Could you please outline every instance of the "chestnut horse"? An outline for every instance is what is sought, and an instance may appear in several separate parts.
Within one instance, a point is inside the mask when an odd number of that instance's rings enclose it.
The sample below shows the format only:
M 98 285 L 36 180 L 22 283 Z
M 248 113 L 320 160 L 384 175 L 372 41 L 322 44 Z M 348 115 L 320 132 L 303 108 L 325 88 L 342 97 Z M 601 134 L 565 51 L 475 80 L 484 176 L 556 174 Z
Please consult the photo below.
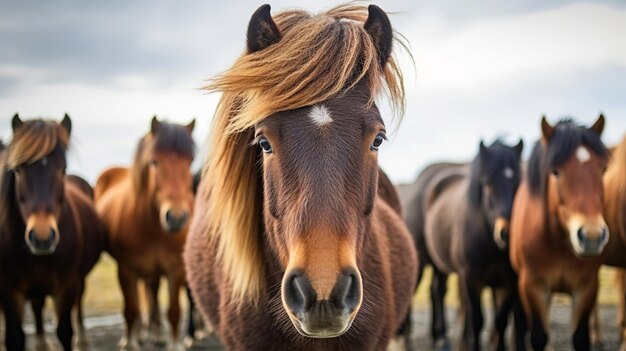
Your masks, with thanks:
M 193 203 L 192 175 L 190 169 L 194 154 L 194 143 L 191 135 L 196 120 L 185 126 L 161 122 L 153 117 L 150 132 L 141 139 L 137 148 L 133 165 L 129 168 L 112 168 L 107 170 L 98 178 L 95 188 L 96 208 L 106 226 L 109 237 L 111 255 L 118 261 L 118 277 L 124 298 L 124 316 L 126 324 L 126 333 L 121 342 L 122 348 L 138 348 L 141 323 L 138 298 L 138 281 L 145 280 L 147 291 L 151 292 L 150 326 L 158 330 L 160 325 L 160 313 L 156 296 L 161 275 L 168 279 L 169 303 L 168 318 L 171 330 L 167 348 L 183 349 L 178 335 L 180 314 L 179 293 L 185 282 L 182 254 Z
M 600 138 L 604 127 L 604 118 L 601 114 L 592 127 L 588 128 L 576 125 L 572 120 L 566 119 L 552 127 L 543 117 L 541 124 L 542 138 L 535 146 L 528 162 L 527 176 L 522 183 L 515 198 L 511 222 L 510 245 L 510 260 L 519 275 L 519 291 L 531 328 L 531 343 L 534 350 L 544 350 L 548 341 L 549 316 L 551 296 L 555 291 L 572 295 L 572 321 L 574 325 L 573 344 L 575 350 L 590 350 L 589 317 L 595 303 L 598 285 L 598 270 L 603 261 L 601 255 L 609 239 L 609 231 L 603 216 L 603 173 L 607 166 L 608 152 Z
M 384 125 L 374 100 L 384 88 L 402 111 L 404 98 L 401 75 L 391 53 L 393 32 L 387 15 L 377 6 L 342 5 L 317 15 L 295 10 L 282 12 L 272 18 L 269 5 L 263 5 L 252 15 L 247 32 L 247 52 L 239 58 L 232 68 L 210 82 L 209 90 L 223 92 L 214 121 L 210 158 L 205 168 L 196 202 L 198 216 L 194 217 L 184 255 L 190 287 L 203 316 L 211 322 L 224 345 L 231 350 L 385 350 L 408 313 L 416 275 L 416 255 L 410 235 L 401 218 L 394 188 L 379 172 L 377 151 L 386 138 Z
M 102 225 L 98 218 L 89 195 L 78 182 L 78 178 L 65 176 L 66 162 L 65 153 L 68 146 L 71 127 L 71 119 L 66 115 L 61 123 L 40 120 L 22 121 L 16 113 L 12 122 L 14 137 L 4 157 L 0 193 L 0 261 L 0 291 L 6 324 L 6 336 L 5 341 L 7 350 L 24 350 L 25 338 L 21 325 L 24 302 L 30 299 L 36 316 L 37 335 L 43 336 L 41 313 L 45 296 L 51 294 L 54 300 L 58 319 L 57 335 L 64 350 L 71 350 L 73 331 L 71 314 L 73 306 L 77 305 L 79 317 L 79 337 L 82 337 L 82 312 L 81 303 L 86 276 L 97 261 L 106 244 L 106 236 Z
M 605 260 L 605 264 L 616 267 L 626 268 L 626 137 L 624 137 L 619 145 L 611 149 L 611 159 L 604 177 L 605 193 L 605 208 L 604 213 L 611 235 L 604 254 Z M 618 285 L 621 290 L 619 316 L 619 328 L 621 332 L 622 343 L 621 350 L 626 351 L 626 343 L 623 338 L 626 334 L 626 324 L 624 320 L 624 316 L 626 312 L 626 288 L 624 278 L 624 271 L 621 269 L 617 271 L 618 277 Z

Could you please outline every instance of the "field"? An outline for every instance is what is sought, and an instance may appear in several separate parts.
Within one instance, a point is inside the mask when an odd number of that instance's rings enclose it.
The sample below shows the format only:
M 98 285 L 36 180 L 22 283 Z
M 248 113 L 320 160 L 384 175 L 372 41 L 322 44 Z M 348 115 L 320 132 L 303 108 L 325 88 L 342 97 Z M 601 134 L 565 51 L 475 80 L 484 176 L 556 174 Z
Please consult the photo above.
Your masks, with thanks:
M 123 303 L 116 276 L 116 261 L 104 254 L 99 263 L 89 277 L 85 301 L 86 323 L 91 350 L 100 351 L 116 349 L 118 341 L 123 330 L 123 320 L 120 313 Z M 604 343 L 604 350 L 616 350 L 618 346 L 618 333 L 615 323 L 618 292 L 614 283 L 615 271 L 609 267 L 601 270 L 600 311 Z M 425 278 L 416 295 L 414 312 L 415 327 L 413 336 L 420 350 L 430 349 L 430 342 L 428 335 L 430 317 L 428 287 L 431 272 L 427 271 Z M 569 350 L 570 320 L 569 297 L 557 295 L 554 300 L 552 315 L 553 347 L 557 350 Z M 460 332 L 456 317 L 458 305 L 458 296 L 455 276 L 449 282 L 447 298 L 448 318 L 451 340 L 456 340 Z M 53 315 L 48 305 L 46 316 L 46 328 L 51 349 L 55 349 Z M 217 341 L 211 337 L 194 345 L 193 350 L 221 350 Z M 486 291 L 483 297 L 486 308 L 486 331 L 490 328 L 491 309 L 489 296 Z M 167 297 L 162 289 L 160 299 L 164 309 L 167 304 Z M 26 331 L 31 335 L 35 331 L 28 317 Z M 32 336 L 29 341 L 29 349 L 33 349 Z M 186 300 L 181 293 L 181 299 L 186 309 Z M 488 332 L 484 331 L 484 336 L 486 341 Z

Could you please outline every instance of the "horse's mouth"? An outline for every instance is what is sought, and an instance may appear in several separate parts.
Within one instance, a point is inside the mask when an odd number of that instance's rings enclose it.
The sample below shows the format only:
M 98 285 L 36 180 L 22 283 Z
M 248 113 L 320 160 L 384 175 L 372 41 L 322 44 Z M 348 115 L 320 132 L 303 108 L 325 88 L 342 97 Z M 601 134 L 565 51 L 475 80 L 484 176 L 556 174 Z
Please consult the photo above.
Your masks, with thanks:
M 313 323 L 307 323 L 300 320 L 300 318 L 296 317 L 290 313 L 288 313 L 290 320 L 298 332 L 300 334 L 305 337 L 314 338 L 332 338 L 341 336 L 349 330 L 353 322 L 353 318 L 336 318 L 333 320 L 323 324 L 318 321 Z M 310 319 L 305 317 L 304 319 Z

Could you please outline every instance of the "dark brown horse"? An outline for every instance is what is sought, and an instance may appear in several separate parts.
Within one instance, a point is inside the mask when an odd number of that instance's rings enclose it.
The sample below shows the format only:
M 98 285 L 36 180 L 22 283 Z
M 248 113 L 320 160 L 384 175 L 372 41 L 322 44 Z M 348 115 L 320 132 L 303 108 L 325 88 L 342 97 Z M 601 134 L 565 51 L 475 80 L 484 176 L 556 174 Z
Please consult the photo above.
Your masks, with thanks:
M 598 270 L 602 262 L 601 255 L 609 239 L 609 231 L 603 216 L 603 173 L 607 165 L 608 151 L 600 139 L 604 126 L 604 117 L 601 115 L 591 128 L 576 125 L 572 120 L 563 120 L 553 127 L 544 117 L 541 122 L 542 138 L 535 146 L 528 162 L 527 176 L 522 183 L 515 198 L 511 223 L 510 254 L 511 262 L 519 275 L 519 291 L 531 328 L 531 343 L 534 350 L 544 350 L 548 341 L 549 314 L 551 297 L 554 292 L 569 293 L 572 297 L 572 321 L 575 328 L 573 343 L 575 350 L 590 350 L 589 317 L 595 303 L 598 285 Z
M 624 137 L 620 144 L 611 149 L 611 159 L 604 177 L 605 201 L 605 206 L 604 215 L 608 225 L 611 234 L 604 254 L 605 260 L 605 264 L 616 267 L 626 268 L 626 137 Z M 621 292 L 619 314 L 619 325 L 622 341 L 621 350 L 626 351 L 626 343 L 623 338 L 626 334 L 626 324 L 624 316 L 626 315 L 626 287 L 623 270 L 618 270 L 618 285 Z
M 447 275 L 453 271 L 459 274 L 461 293 L 465 310 L 465 324 L 462 345 L 464 349 L 480 349 L 479 336 L 483 322 L 480 300 L 480 294 L 484 286 L 490 286 L 499 292 L 502 302 L 497 308 L 494 339 L 497 350 L 504 350 L 504 334 L 509 314 L 516 299 L 516 276 L 508 262 L 508 225 L 514 195 L 520 180 L 520 158 L 523 146 L 522 141 L 516 147 L 508 147 L 498 140 L 488 147 L 481 142 L 478 154 L 470 165 L 443 163 L 428 166 L 418 178 L 414 192 L 410 187 L 404 187 L 406 204 L 405 209 L 407 222 L 414 233 L 420 259 L 433 265 L 433 278 L 431 290 L 433 316 L 431 332 L 437 349 L 448 349 L 444 308 Z
M 65 176 L 66 161 L 65 154 L 68 144 L 71 127 L 71 121 L 67 114 L 61 123 L 38 120 L 22 122 L 16 114 L 12 123 L 14 136 L 5 156 L 0 184 L 0 261 L 0 291 L 6 324 L 6 336 L 5 341 L 7 350 L 24 350 L 25 338 L 21 327 L 24 302 L 31 299 L 36 316 L 38 334 L 42 333 L 41 312 L 45 295 L 51 295 L 54 299 L 58 320 L 57 335 L 65 351 L 72 349 L 72 306 L 77 305 L 82 320 L 81 301 L 84 289 L 85 277 L 97 261 L 106 243 L 106 237 L 102 226 L 96 215 L 91 199 L 74 180 Z
M 137 348 L 141 325 L 138 296 L 138 283 L 140 279 L 145 281 L 151 307 L 150 316 L 150 328 L 159 331 L 161 322 L 157 298 L 157 293 L 161 276 L 167 277 L 170 300 L 168 315 L 171 331 L 168 340 L 168 348 L 183 349 L 179 336 L 179 320 L 180 316 L 179 293 L 185 282 L 182 252 L 186 238 L 188 224 L 192 214 L 193 198 L 193 178 L 190 169 L 194 154 L 194 143 L 191 135 L 195 121 L 185 126 L 161 122 L 153 117 L 150 132 L 139 141 L 132 168 L 117 167 L 106 170 L 98 179 L 95 188 L 96 207 L 107 229 L 110 246 L 109 252 L 118 261 L 118 277 L 125 301 L 124 314 L 126 325 L 126 333 L 122 340 L 122 347 Z
M 379 176 L 377 151 L 385 139 L 385 127 L 374 101 L 381 89 L 387 88 L 393 102 L 402 104 L 404 98 L 400 73 L 391 55 L 393 32 L 386 14 L 376 6 L 342 5 L 317 16 L 301 11 L 285 11 L 272 18 L 268 4 L 257 9 L 249 24 L 247 50 L 231 69 L 211 82 L 209 90 L 224 92 L 215 119 L 210 159 L 206 166 L 196 203 L 196 212 L 184 254 L 190 287 L 203 315 L 210 320 L 228 350 L 385 350 L 406 317 L 415 283 L 416 257 L 410 235 L 400 216 L 393 187 Z

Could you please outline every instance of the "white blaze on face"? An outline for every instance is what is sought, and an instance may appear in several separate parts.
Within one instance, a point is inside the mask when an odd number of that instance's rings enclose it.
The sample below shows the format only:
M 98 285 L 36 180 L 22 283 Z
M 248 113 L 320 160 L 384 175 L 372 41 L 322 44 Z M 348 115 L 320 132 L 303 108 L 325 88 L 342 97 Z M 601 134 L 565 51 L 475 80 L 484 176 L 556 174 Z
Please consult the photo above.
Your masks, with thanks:
M 576 156 L 578 160 L 582 163 L 584 163 L 588 161 L 591 157 L 591 156 L 589 152 L 586 147 L 580 146 L 579 146 L 576 152 Z
M 514 176 L 514 172 L 512 168 L 508 167 L 507 167 L 503 169 L 503 174 L 506 179 L 512 179 Z
M 329 124 L 333 121 L 332 117 L 328 109 L 323 105 L 315 105 L 311 107 L 308 115 L 314 124 L 320 127 Z

